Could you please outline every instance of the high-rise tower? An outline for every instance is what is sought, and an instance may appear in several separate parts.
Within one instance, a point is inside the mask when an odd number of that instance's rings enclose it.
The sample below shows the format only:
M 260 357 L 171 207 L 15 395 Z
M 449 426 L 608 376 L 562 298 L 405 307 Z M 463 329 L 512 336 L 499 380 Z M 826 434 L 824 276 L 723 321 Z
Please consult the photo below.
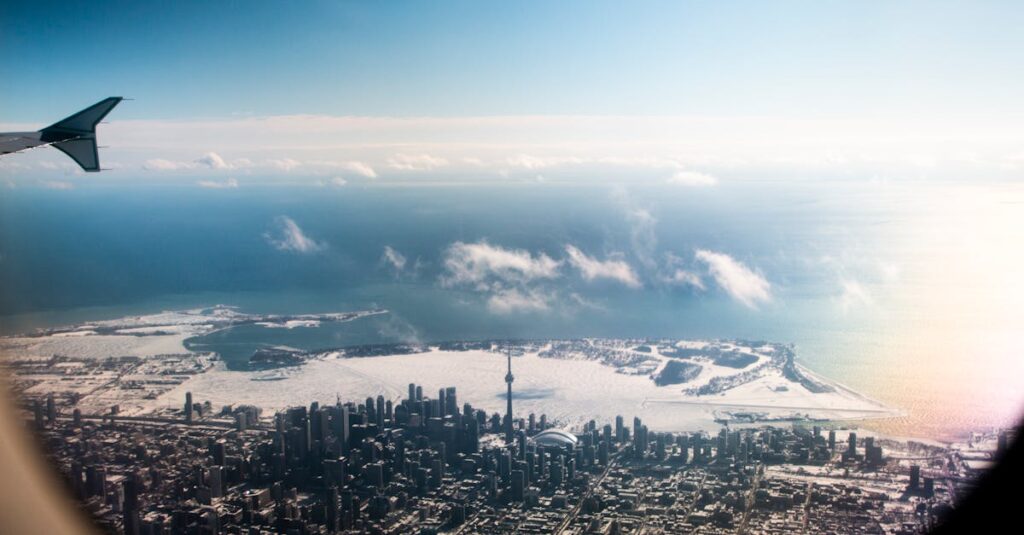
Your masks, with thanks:
M 507 348 L 507 373 L 505 377 L 505 381 L 507 384 L 507 413 L 505 425 L 505 433 L 506 443 L 511 444 L 513 440 L 513 423 L 512 400 L 512 384 L 514 380 L 514 377 L 511 370 L 511 347 L 510 344 Z

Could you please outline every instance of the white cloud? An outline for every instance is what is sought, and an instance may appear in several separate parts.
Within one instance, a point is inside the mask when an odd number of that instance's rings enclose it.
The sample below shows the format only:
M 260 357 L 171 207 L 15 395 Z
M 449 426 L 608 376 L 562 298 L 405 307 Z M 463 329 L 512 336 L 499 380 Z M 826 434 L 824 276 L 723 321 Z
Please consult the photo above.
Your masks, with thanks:
M 404 171 L 424 171 L 446 166 L 449 164 L 448 160 L 442 157 L 433 156 L 428 154 L 418 154 L 414 155 L 404 154 L 397 154 L 388 159 L 388 164 L 391 168 Z
M 636 205 L 626 189 L 622 188 L 617 188 L 612 191 L 611 196 L 623 209 L 630 231 L 630 239 L 633 253 L 645 268 L 650 269 L 655 268 L 654 252 L 657 247 L 658 240 L 655 231 L 657 220 L 649 210 Z
M 702 290 L 705 289 L 704 283 L 700 276 L 696 273 L 682 269 L 677 268 L 669 275 L 662 278 L 663 281 L 671 285 L 684 286 L 692 286 Z
M 674 173 L 666 182 L 677 185 L 698 187 L 707 186 L 712 186 L 718 184 L 718 179 L 711 175 L 704 173 L 692 171 L 686 171 L 682 170 Z
M 526 292 L 515 289 L 497 291 L 487 299 L 487 306 L 490 311 L 497 314 L 507 314 L 517 312 L 541 312 L 550 310 L 550 296 L 537 290 L 527 291 Z
M 686 268 L 685 260 L 671 253 L 665 253 L 665 268 L 659 271 L 658 280 L 663 283 L 674 286 L 691 286 L 701 290 L 706 289 L 703 280 L 699 274 Z
M 608 309 L 601 305 L 583 297 L 579 293 L 573 292 L 568 297 L 571 303 L 575 304 L 578 308 L 605 311 Z
M 550 279 L 558 277 L 560 263 L 541 253 L 534 255 L 525 250 L 508 249 L 482 242 L 472 243 L 456 242 L 447 248 L 443 256 L 444 273 L 440 282 L 446 286 L 471 285 L 481 290 L 511 284 L 523 284 L 542 279 Z
M 858 281 L 849 279 L 844 279 L 840 281 L 841 291 L 839 298 L 839 303 L 841 310 L 846 314 L 852 307 L 872 305 L 873 300 L 867 291 Z
M 574 156 L 558 156 L 542 157 L 526 154 L 520 154 L 512 157 L 506 158 L 506 164 L 513 167 L 519 167 L 528 170 L 538 170 L 563 165 L 583 164 L 587 162 L 586 159 Z
M 239 158 L 229 162 L 215 152 L 207 152 L 206 154 L 192 161 L 179 161 L 160 158 L 148 159 L 142 165 L 143 169 L 151 171 L 182 171 L 202 169 L 225 170 L 249 168 L 254 166 L 252 162 L 246 158 Z
M 406 257 L 389 245 L 385 246 L 381 261 L 393 268 L 396 274 L 403 271 L 407 263 Z
M 759 303 L 768 303 L 771 299 L 771 285 L 764 277 L 744 265 L 727 254 L 705 250 L 697 250 L 695 254 L 696 259 L 706 264 L 709 272 L 719 286 L 736 300 L 748 307 L 756 309 Z
M 213 189 L 231 189 L 238 188 L 239 184 L 238 180 L 234 178 L 229 178 L 223 181 L 203 180 L 197 181 L 197 185 L 204 188 Z
M 209 152 L 194 161 L 195 163 L 212 169 L 229 169 L 230 167 L 220 155 L 214 152 Z
M 491 313 L 504 314 L 516 312 L 549 311 L 557 293 L 542 287 L 543 282 L 560 276 L 560 263 L 541 253 L 532 254 L 527 250 L 510 249 L 491 245 L 485 242 L 470 243 L 456 242 L 447 248 L 443 255 L 444 271 L 440 279 L 441 284 L 448 287 L 463 286 L 487 295 L 486 306 Z
M 569 263 L 578 270 L 583 278 L 588 281 L 600 279 L 608 279 L 616 281 L 632 288 L 639 288 L 641 284 L 634 271 L 624 260 L 612 259 L 601 261 L 587 255 L 572 245 L 566 245 L 565 249 L 569 257 Z
M 302 166 L 302 162 L 296 160 L 291 158 L 282 158 L 280 159 L 270 159 L 266 162 L 268 166 L 275 169 L 287 172 L 299 167 Z
M 348 183 L 346 179 L 340 176 L 335 176 L 337 177 L 332 178 L 330 182 L 333 185 L 337 187 L 342 187 L 346 185 Z
M 349 161 L 342 164 L 342 167 L 347 170 L 367 178 L 377 178 L 378 174 L 370 165 L 359 161 Z
M 42 186 L 48 189 L 59 190 L 71 190 L 75 188 L 74 184 L 70 182 L 64 181 L 42 181 Z
M 896 283 L 900 278 L 902 269 L 898 264 L 887 262 L 880 262 L 878 264 L 878 269 L 881 275 L 883 283 Z
M 326 248 L 326 244 L 318 242 L 308 237 L 292 219 L 286 216 L 278 216 L 274 221 L 275 226 L 274 230 L 264 234 L 264 238 L 274 247 L 278 250 L 306 254 L 322 251 Z
M 196 165 L 185 162 L 177 162 L 159 158 L 147 160 L 143 163 L 143 167 L 145 170 L 156 171 L 169 171 L 194 168 Z

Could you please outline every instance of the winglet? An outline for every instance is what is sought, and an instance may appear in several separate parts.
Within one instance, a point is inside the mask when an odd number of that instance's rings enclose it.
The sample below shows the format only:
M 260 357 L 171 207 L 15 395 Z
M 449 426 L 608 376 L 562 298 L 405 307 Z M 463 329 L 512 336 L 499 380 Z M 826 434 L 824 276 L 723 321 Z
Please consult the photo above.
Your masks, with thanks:
M 40 140 L 51 144 L 69 156 L 87 172 L 95 172 L 100 170 L 95 134 L 96 125 L 124 98 L 121 97 L 109 97 L 99 102 L 41 130 Z
M 109 97 L 70 116 L 42 130 L 43 132 L 52 131 L 64 131 L 86 133 L 95 133 L 95 127 L 115 106 L 124 99 L 121 97 Z

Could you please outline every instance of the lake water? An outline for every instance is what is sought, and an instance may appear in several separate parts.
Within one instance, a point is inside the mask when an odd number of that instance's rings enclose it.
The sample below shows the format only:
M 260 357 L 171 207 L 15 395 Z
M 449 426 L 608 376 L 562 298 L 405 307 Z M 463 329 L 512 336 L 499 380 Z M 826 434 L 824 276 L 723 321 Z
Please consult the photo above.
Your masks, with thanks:
M 101 183 L 68 191 L 10 189 L 0 200 L 0 329 L 9 334 L 37 327 L 219 303 L 234 304 L 251 313 L 304 313 L 386 308 L 391 314 L 313 328 L 276 329 L 248 326 L 219 332 L 191 342 L 196 348 L 214 349 L 230 360 L 247 358 L 256 346 L 279 345 L 311 349 L 375 342 L 505 338 L 560 338 L 588 336 L 764 339 L 795 344 L 801 362 L 816 371 L 907 412 L 907 417 L 869 425 L 899 435 L 948 438 L 972 429 L 1011 424 L 1024 409 L 1024 315 L 1020 314 L 1024 298 L 1024 188 L 1011 183 L 983 183 L 761 181 L 722 184 L 711 188 L 531 185 L 330 189 L 276 184 L 210 192 L 187 185 Z M 487 244 L 565 261 L 568 244 L 599 260 L 618 259 L 631 264 L 641 285 L 635 288 L 607 280 L 585 280 L 566 263 L 555 278 L 533 281 L 519 289 L 542 295 L 546 308 L 506 312 L 488 305 L 493 289 L 470 284 L 444 284 L 446 250 L 455 242 Z M 693 255 L 699 249 L 725 253 L 769 281 L 771 299 L 752 308 L 731 297 Z M 316 246 L 305 253 L 274 248 L 281 216 L 289 217 Z M 671 266 L 701 274 L 704 290 L 663 281 Z M 399 274 L 381 258 L 386 245 L 405 256 L 406 268 Z

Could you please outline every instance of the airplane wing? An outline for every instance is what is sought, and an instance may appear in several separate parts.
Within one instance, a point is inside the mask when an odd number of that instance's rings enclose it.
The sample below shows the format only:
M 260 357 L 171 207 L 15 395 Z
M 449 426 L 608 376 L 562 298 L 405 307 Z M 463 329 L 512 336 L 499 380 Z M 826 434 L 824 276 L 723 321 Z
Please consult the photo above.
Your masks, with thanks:
M 52 145 L 68 155 L 87 172 L 100 171 L 95 129 L 96 125 L 124 98 L 120 97 L 109 97 L 37 132 L 22 132 L 0 133 L 0 156 L 41 146 Z

